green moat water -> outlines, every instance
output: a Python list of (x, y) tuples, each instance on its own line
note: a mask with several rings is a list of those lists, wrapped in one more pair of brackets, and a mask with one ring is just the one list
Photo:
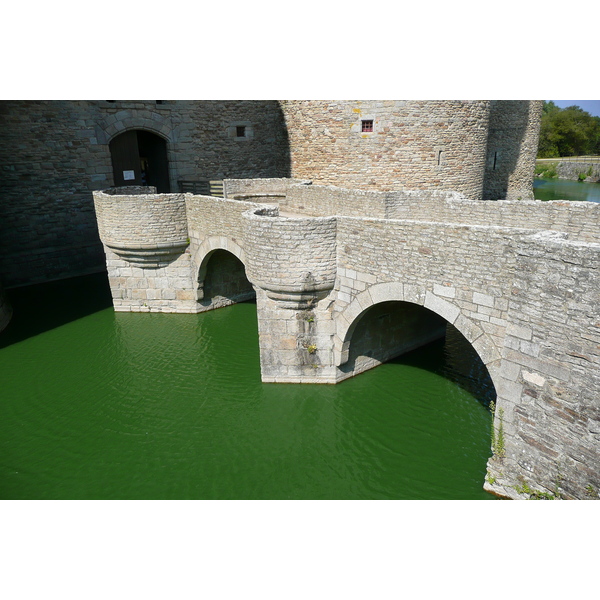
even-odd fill
[(198, 315), (114, 313), (104, 274), (10, 291), (15, 317), (0, 337), (0, 498), (5, 499), (494, 499), (482, 489), (490, 446), (490, 414), (487, 405), (495, 394), (484, 367), (462, 337), (450, 331), (446, 339), (337, 385), (264, 384), (260, 382), (256, 305), (246, 303)]
[(556, 200), (587, 201), (600, 203), (600, 183), (590, 183), (560, 179), (550, 179), (536, 178), (534, 181), (534, 199), (548, 201)]

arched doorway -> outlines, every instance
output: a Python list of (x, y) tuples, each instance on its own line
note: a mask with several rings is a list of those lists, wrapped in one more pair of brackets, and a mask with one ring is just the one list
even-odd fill
[(169, 174), (166, 140), (150, 131), (133, 129), (125, 131), (111, 140), (109, 144), (113, 168), (114, 183), (116, 187), (133, 185), (137, 186), (144, 185), (155, 186), (159, 193), (170, 193)]

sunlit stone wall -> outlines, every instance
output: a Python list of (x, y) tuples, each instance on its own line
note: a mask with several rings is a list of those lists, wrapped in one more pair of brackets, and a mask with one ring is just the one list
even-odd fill
[[(350, 101), (307, 101), (281, 101), (289, 136), (292, 176), (311, 179), (317, 184), (342, 186), (365, 190), (442, 189), (458, 191), (472, 198), (481, 198), (486, 156), (490, 105), (489, 101)], [(373, 132), (363, 132), (363, 121), (373, 121)]]
[(504, 433), (506, 448), (504, 457), (496, 455), (490, 461), (486, 486), (492, 491), (511, 497), (519, 497), (525, 483), (533, 490), (564, 498), (598, 499), (600, 495), (600, 317), (598, 310), (600, 303), (600, 244), (569, 241), (564, 236), (544, 232), (515, 242), (511, 246), (517, 261), (511, 280), (507, 330), (503, 345), (504, 403)]
[(600, 182), (600, 162), (586, 162), (582, 159), (581, 162), (567, 160), (563, 161), (559, 161), (557, 167), (557, 173), (559, 178), (573, 180), (577, 181), (582, 179), (587, 182), (591, 183), (596, 182)]

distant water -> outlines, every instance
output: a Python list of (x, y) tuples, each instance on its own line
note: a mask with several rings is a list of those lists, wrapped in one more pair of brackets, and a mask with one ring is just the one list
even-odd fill
[(600, 183), (590, 183), (560, 179), (550, 179), (534, 178), (534, 195), (535, 199), (547, 201), (556, 200), (585, 201), (596, 202), (600, 202)]
[(463, 337), (454, 330), (443, 340), (337, 385), (262, 384), (260, 380), (256, 306), (249, 302), (198, 315), (114, 313), (111, 304), (104, 274), (10, 291), (16, 317), (0, 337), (0, 499), (494, 499), (482, 489), (490, 446), (490, 413), (487, 407), (495, 392), (485, 369)]

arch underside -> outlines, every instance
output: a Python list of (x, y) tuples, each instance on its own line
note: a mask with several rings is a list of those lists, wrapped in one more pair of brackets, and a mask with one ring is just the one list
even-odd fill
[(195, 254), (195, 261), (198, 268), (196, 280), (198, 285), (197, 290), (198, 304), (205, 310), (210, 310), (241, 302), (254, 300), (256, 296), (254, 288), (246, 276), (243, 250), (237, 243), (219, 236), (214, 236), (205, 240)]
[(337, 315), (334, 360), (342, 379), (357, 374), (444, 336), (447, 324), (453, 325), (474, 349), (485, 366), (495, 386), (501, 357), (493, 342), (483, 330), (463, 315), (455, 304), (430, 292), (424, 287), (396, 282), (373, 285), (359, 294)]

